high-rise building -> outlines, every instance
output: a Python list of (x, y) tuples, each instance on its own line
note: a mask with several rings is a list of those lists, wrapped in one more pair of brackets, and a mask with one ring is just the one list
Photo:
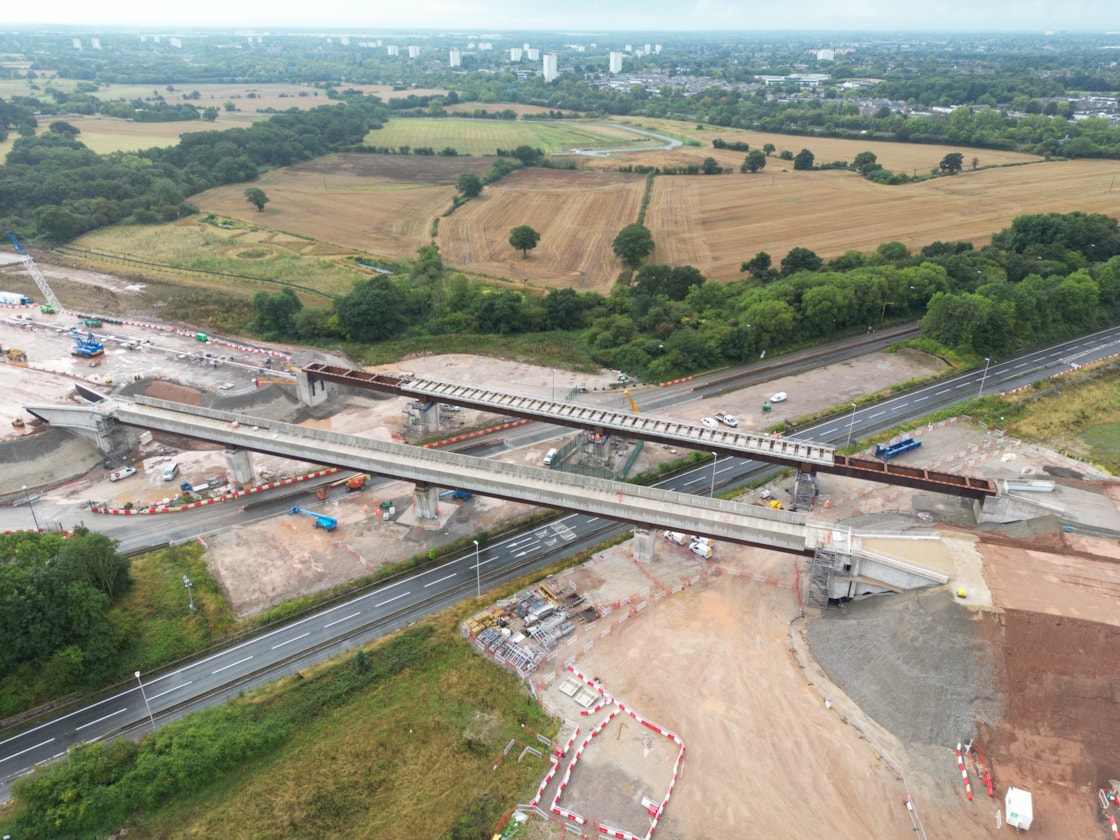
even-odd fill
[(457, 48), (450, 49), (449, 58), (449, 67), (460, 67), (462, 62), (461, 50)]
[(522, 60), (523, 49), (518, 47), (510, 48), (510, 63), (516, 63)]
[(408, 46), (408, 56), (411, 60), (419, 57), (421, 53), (421, 46)]
[(622, 72), (623, 64), (623, 53), (619, 52), (609, 52), (609, 72), (612, 74), (618, 74)]
[(527, 48), (525, 52), (526, 58), (530, 61), (535, 62), (540, 60), (540, 52), (538, 48)]
[(399, 56), (399, 47), (394, 45), (390, 45), (386, 47), (388, 56)]
[(543, 57), (543, 75), (546, 82), (550, 82), (558, 77), (558, 63), (556, 54), (545, 54)]

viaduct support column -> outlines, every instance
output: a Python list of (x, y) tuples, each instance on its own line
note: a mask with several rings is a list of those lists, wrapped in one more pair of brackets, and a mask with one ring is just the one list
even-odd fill
[(655, 530), (643, 527), (635, 527), (634, 531), (633, 546), (634, 560), (641, 562), (650, 562), (654, 560)]
[(251, 482), (256, 474), (252, 463), (251, 454), (248, 450), (239, 450), (229, 450), (225, 453), (226, 461), (229, 472), (229, 480), (231, 484), (243, 485)]
[(415, 487), (415, 495), (418, 519), (427, 519), (429, 520), (438, 519), (438, 487), (427, 485), (417, 484)]
[(419, 405), (423, 434), (430, 434), (438, 431), (440, 410), (438, 405), (434, 402), (430, 401)]
[(328, 387), (329, 383), (325, 381), (312, 379), (302, 370), (297, 373), (297, 394), (302, 403), (309, 406), (316, 406), (325, 401), (329, 395)]

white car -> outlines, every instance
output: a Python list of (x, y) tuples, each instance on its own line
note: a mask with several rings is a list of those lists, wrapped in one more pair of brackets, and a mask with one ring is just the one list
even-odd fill
[(219, 391), (228, 391), (234, 389), (234, 384), (226, 382), (217, 386)]
[(717, 430), (719, 426), (718, 422), (712, 417), (702, 417), (699, 422), (708, 429)]
[(111, 481), (118, 481), (136, 474), (136, 469), (127, 465), (115, 471), (109, 477)]
[(736, 418), (732, 415), (724, 413), (717, 413), (714, 418), (722, 424), (733, 428), (738, 426)]
[(782, 402), (787, 400), (788, 396), (786, 392), (779, 392), (769, 397), (769, 402), (774, 403)]

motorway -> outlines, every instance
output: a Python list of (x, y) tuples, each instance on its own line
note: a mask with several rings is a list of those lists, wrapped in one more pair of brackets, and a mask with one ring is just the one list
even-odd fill
[[(185, 665), (139, 677), (143, 684), (121, 686), (94, 702), (0, 740), (0, 801), (8, 799), (10, 782), (36, 765), (62, 755), (73, 745), (121, 734), (136, 735), (202, 706), (212, 704), (341, 653), (486, 589), (551, 563), (626, 530), (626, 526), (603, 519), (574, 514), (462, 556), (433, 569), (411, 575)], [(843, 444), (983, 393), (1007, 391), (1120, 351), (1120, 326), (1085, 337), (1026, 353), (845, 414), (795, 433), (804, 439)], [(656, 486), (705, 496), (713, 489), (741, 484), (775, 471), (772, 465), (728, 457), (675, 476)], [(155, 517), (162, 541), (186, 539), (245, 519), (232, 506), (214, 505), (191, 514)], [(718, 382), (693, 382), (691, 397), (727, 388)], [(658, 392), (646, 405), (659, 408), (681, 398), (680, 390), (675, 394)], [(130, 529), (145, 516), (111, 521), (115, 529)], [(259, 515), (274, 515), (266, 503)], [(273, 501), (279, 513), (285, 502)]]

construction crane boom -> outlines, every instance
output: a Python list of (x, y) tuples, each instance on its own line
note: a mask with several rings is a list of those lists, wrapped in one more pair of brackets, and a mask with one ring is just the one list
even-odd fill
[(629, 390), (624, 390), (624, 394), (631, 408), (635, 415), (639, 415), (640, 413), (638, 408), (635, 402), (631, 396)]
[(54, 311), (61, 314), (65, 311), (31, 256), (19, 242), (12, 231), (7, 231), (7, 235), (26, 268), (31, 275), (49, 305), (53, 307)]

